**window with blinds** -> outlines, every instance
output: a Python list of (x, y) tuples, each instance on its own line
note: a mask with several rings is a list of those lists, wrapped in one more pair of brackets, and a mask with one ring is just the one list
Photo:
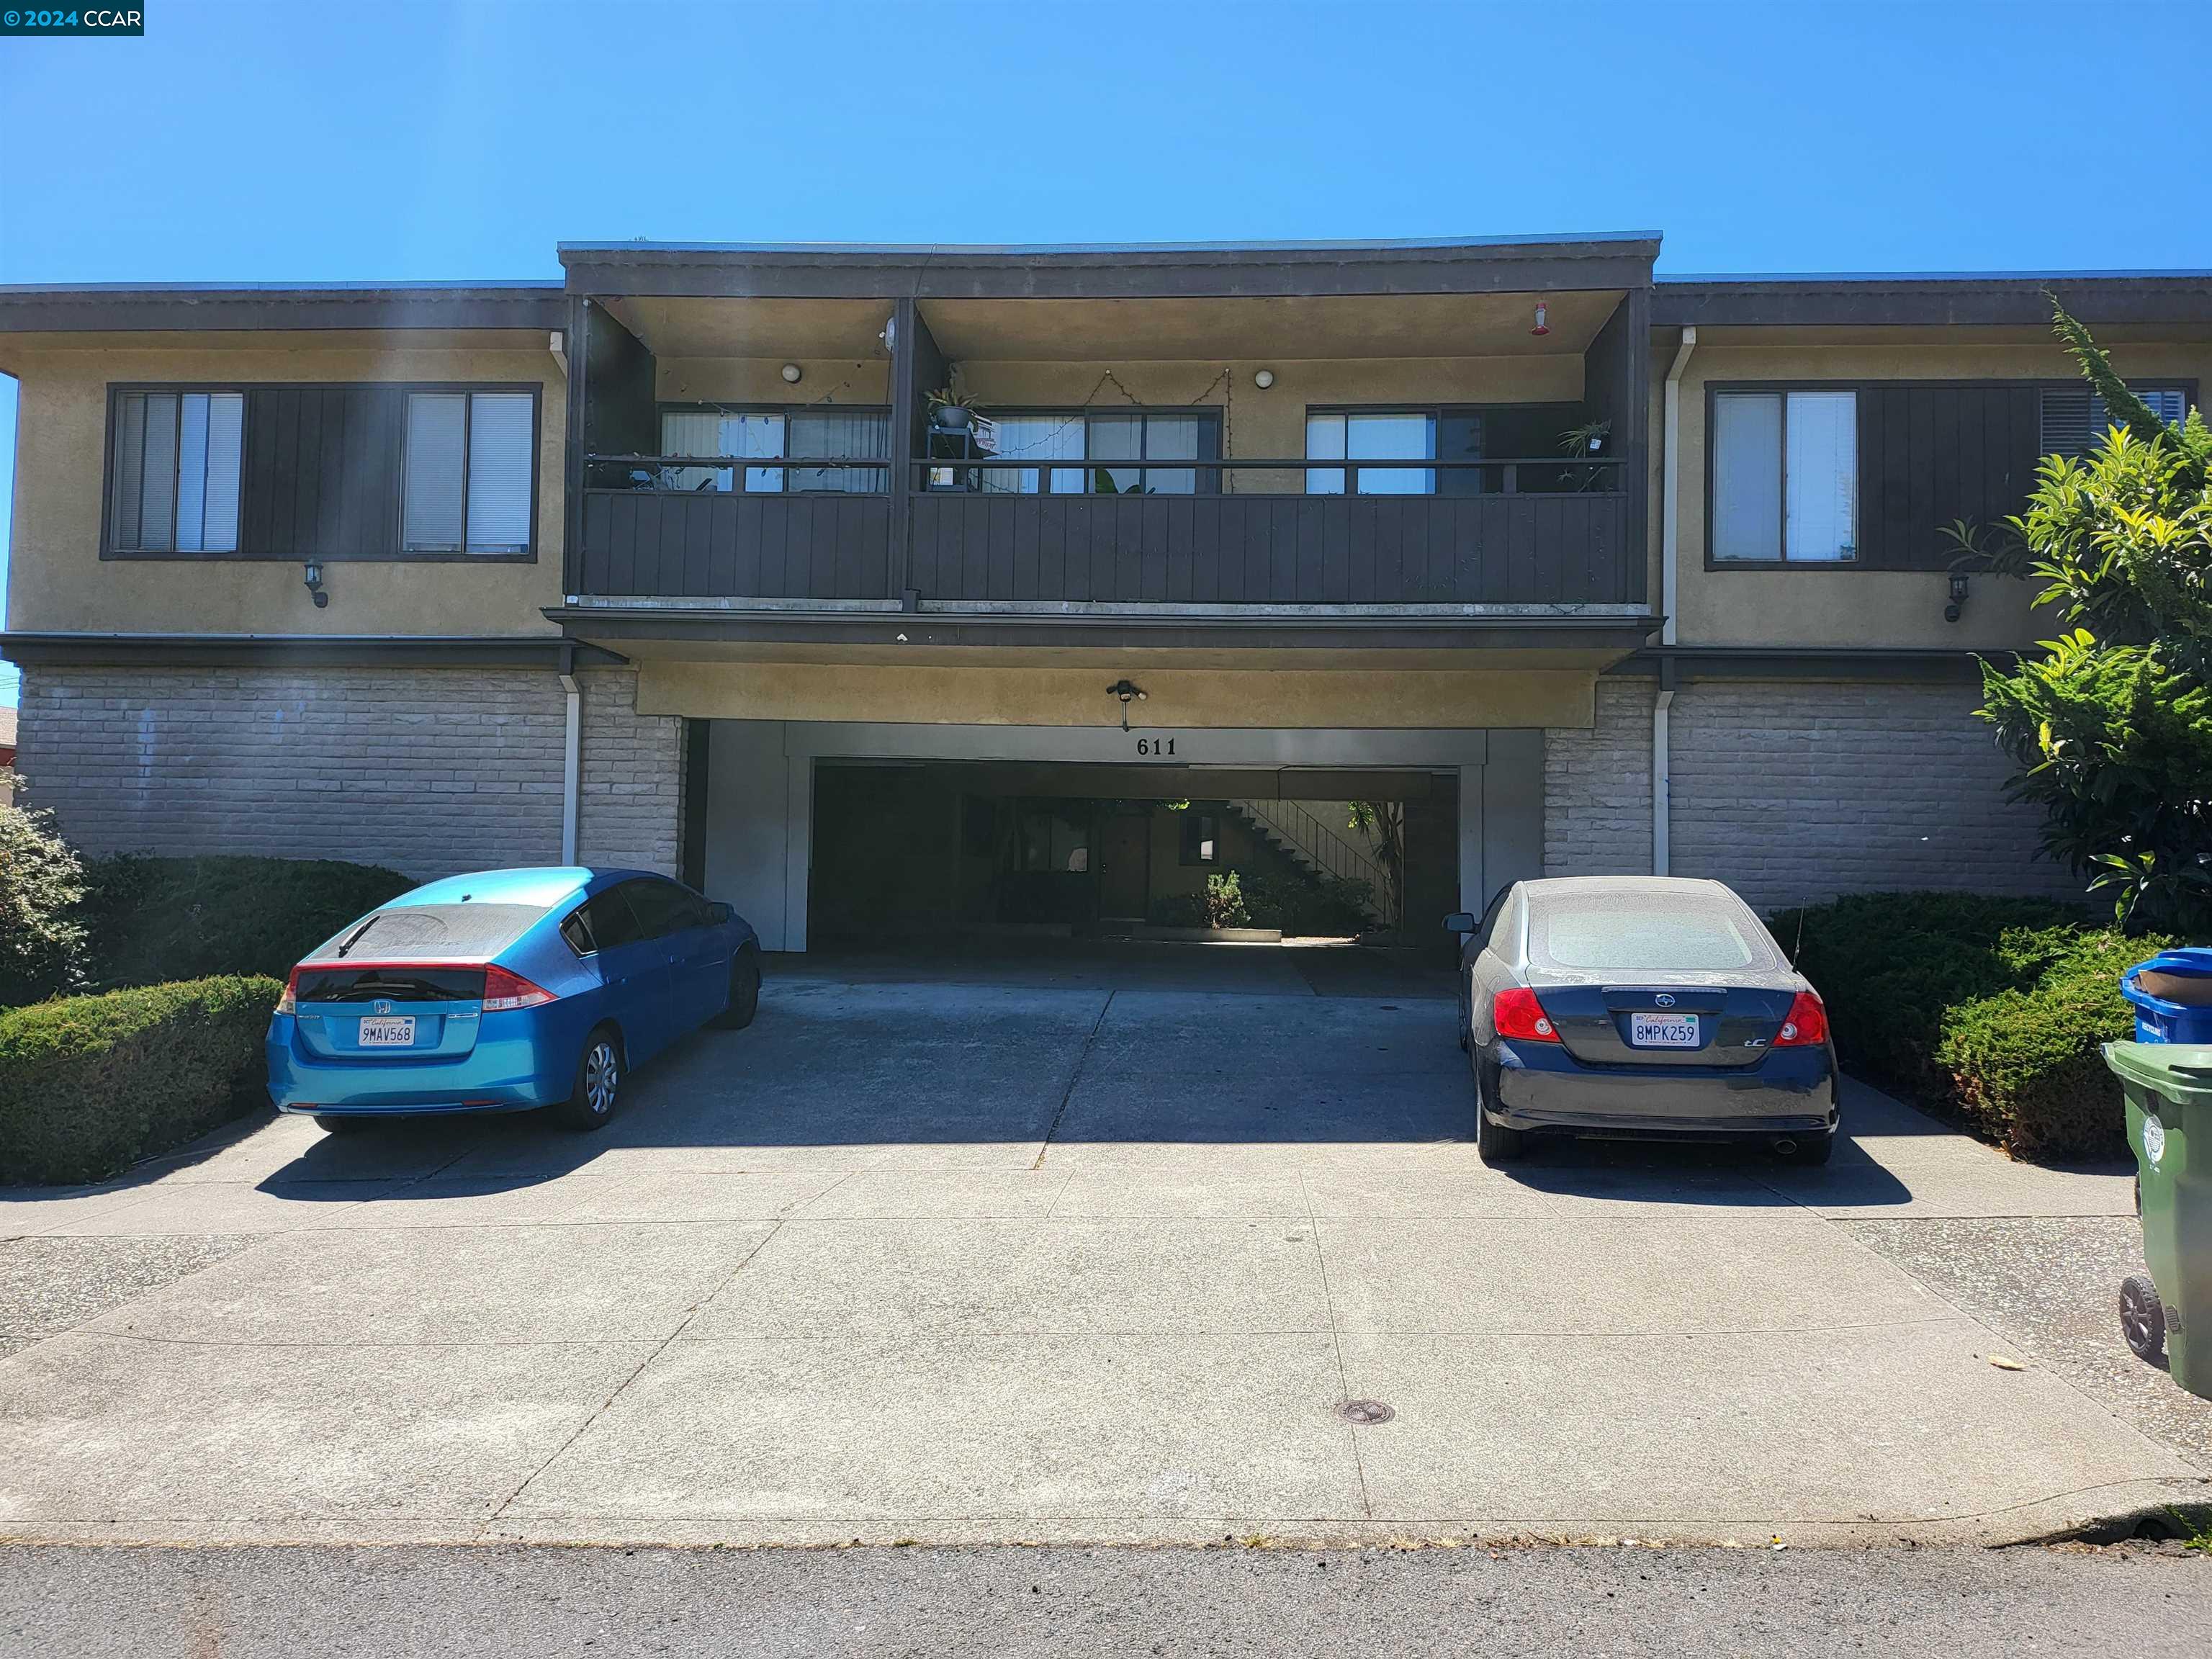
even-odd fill
[[(2102, 398), (2086, 387), (2045, 388), (2040, 395), (2040, 453), (2077, 459), (2086, 456), (2114, 422)], [(2185, 417), (2188, 400), (2184, 388), (2178, 386), (2130, 386), (2161, 420), (2178, 427)]]
[[(1336, 460), (1410, 460), (1435, 459), (1437, 419), (1432, 412), (1369, 411), (1345, 413), (1312, 413), (1307, 418), (1306, 459)], [(1427, 469), (1398, 468), (1353, 470), (1354, 494), (1434, 494), (1436, 474)], [(1316, 468), (1307, 472), (1307, 494), (1345, 494), (1347, 470)]]
[[(817, 461), (878, 461), (889, 454), (889, 415), (884, 410), (824, 405), (787, 410), (666, 409), (661, 413), (663, 455), (764, 460), (789, 457)], [(888, 489), (888, 470), (882, 465), (820, 465), (794, 467), (748, 465), (742, 472), (744, 493), (882, 493)], [(738, 469), (663, 466), (658, 486), (663, 489), (730, 491), (738, 488)]]
[(402, 550), (412, 554), (517, 555), (530, 551), (533, 466), (534, 396), (527, 392), (415, 392), (408, 394), (403, 458)]
[(1212, 411), (1182, 412), (1069, 410), (993, 415), (979, 425), (981, 447), (996, 460), (1040, 464), (980, 469), (981, 489), (992, 494), (1114, 495), (1218, 493), (1218, 471), (1174, 464), (1219, 459), (1218, 418)]
[(115, 399), (109, 522), (110, 547), (118, 552), (233, 552), (238, 550), (245, 398), (236, 391), (146, 391), (121, 392)]
[(1719, 562), (1849, 562), (1858, 557), (1858, 398), (1855, 390), (1808, 389), (1716, 393), (1712, 404), (1711, 558)]

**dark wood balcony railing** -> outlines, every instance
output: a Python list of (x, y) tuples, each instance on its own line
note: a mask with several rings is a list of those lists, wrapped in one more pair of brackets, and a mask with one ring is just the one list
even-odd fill
[[(896, 599), (911, 587), (927, 603), (1439, 605), (1632, 605), (1644, 601), (1644, 556), (1632, 535), (1618, 460), (1362, 461), (1261, 460), (1042, 468), (1061, 494), (985, 490), (984, 477), (1041, 470), (1028, 461), (915, 461), (906, 506), (908, 546), (894, 548), (892, 496), (879, 492), (769, 493), (744, 489), (744, 470), (721, 458), (590, 457), (587, 479), (634, 463), (632, 488), (586, 487), (579, 571), (582, 594), (771, 599)], [(1422, 474), (1422, 494), (1340, 493), (1333, 485), (1408, 471)], [(679, 490), (659, 486), (683, 468), (711, 468), (735, 488)], [(792, 477), (817, 467), (890, 467), (885, 461), (842, 459), (750, 464)], [(1286, 475), (1302, 493), (1279, 489)]]

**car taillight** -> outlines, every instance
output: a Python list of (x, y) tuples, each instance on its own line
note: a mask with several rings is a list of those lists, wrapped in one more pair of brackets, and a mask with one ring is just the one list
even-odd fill
[(279, 1014), (295, 1014), (297, 1010), (297, 991), (301, 970), (296, 966), (290, 973), (274, 1012)]
[(554, 994), (506, 969), (495, 965), (487, 969), (482, 1007), (484, 1012), (509, 1011), (537, 1006), (556, 1000)]
[(1498, 1036), (1521, 1041), (1558, 1042), (1561, 1040), (1533, 990), (1523, 988), (1510, 988), (1498, 994), (1493, 1004), (1493, 1022)]
[(1775, 1038), (1773, 1047), (1825, 1045), (1828, 1038), (1828, 1026), (1824, 1006), (1815, 994), (1807, 991), (1797, 993)]

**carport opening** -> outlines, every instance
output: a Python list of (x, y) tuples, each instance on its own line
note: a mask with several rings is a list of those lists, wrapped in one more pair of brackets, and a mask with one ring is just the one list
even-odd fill
[(868, 944), (957, 936), (1240, 940), (1346, 939), (1438, 948), (1433, 921), (1457, 902), (1459, 786), (1455, 771), (1255, 770), (1148, 765), (821, 760), (815, 768), (810, 933), (824, 944)]

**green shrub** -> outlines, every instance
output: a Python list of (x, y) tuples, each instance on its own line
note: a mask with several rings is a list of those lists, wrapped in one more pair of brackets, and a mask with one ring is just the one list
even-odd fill
[(76, 915), (86, 885), (77, 855), (52, 830), (51, 815), (0, 804), (0, 1007), (34, 1001), (76, 987), (86, 933)]
[(270, 978), (222, 977), (52, 1000), (0, 1013), (0, 1182), (67, 1182), (99, 1179), (143, 1157), (173, 1147), (266, 1100), (263, 1039), (282, 985)]
[(1162, 896), (1152, 902), (1148, 918), (1152, 924), (1164, 927), (1200, 928), (1206, 926), (1204, 893), (1197, 891)]
[(1240, 874), (1233, 870), (1208, 874), (1203, 900), (1206, 927), (1216, 928), (1238, 927), (1249, 924), (1250, 918), (1243, 896)]
[(408, 878), (380, 867), (342, 862), (232, 856), (157, 858), (128, 855), (96, 860), (88, 869), (83, 914), (89, 935), (89, 974), (94, 984), (152, 985), (218, 975), (285, 975), (300, 957), (357, 917), (416, 884)]
[(2120, 1091), (2101, 1061), (2101, 1044), (2132, 1033), (2132, 1011), (2118, 993), (2120, 973), (2174, 941), (2154, 936), (2127, 937), (2075, 908), (2041, 901), (1931, 892), (1856, 896), (1773, 918), (1773, 931), (1827, 1003), (1840, 1061), (1849, 1071), (2029, 1158), (2080, 1158), (2118, 1151), (2124, 1137)]
[(1329, 877), (1312, 877), (1302, 872), (1246, 872), (1242, 878), (1245, 905), (1254, 925), (1276, 928), (1292, 935), (1345, 935), (1359, 933), (1375, 925), (1369, 905), (1373, 890), (1370, 883)]
[(2118, 993), (2118, 975), (2146, 953), (2142, 941), (2113, 939), (2112, 949), (2069, 960), (2045, 974), (2032, 989), (2007, 989), (1948, 1011), (1936, 1053), (1935, 1070), (1948, 1081), (1957, 1113), (1978, 1131), (2023, 1158), (2066, 1158), (2120, 1152), (2125, 1145), (2122, 1091), (2102, 1060), (2101, 1045), (2132, 1031), (2133, 1011)]
[(1250, 918), (1244, 903), (1239, 874), (1233, 871), (1209, 874), (1203, 890), (1164, 896), (1153, 902), (1150, 919), (1157, 925), (1201, 928), (1224, 928), (1249, 925)]

